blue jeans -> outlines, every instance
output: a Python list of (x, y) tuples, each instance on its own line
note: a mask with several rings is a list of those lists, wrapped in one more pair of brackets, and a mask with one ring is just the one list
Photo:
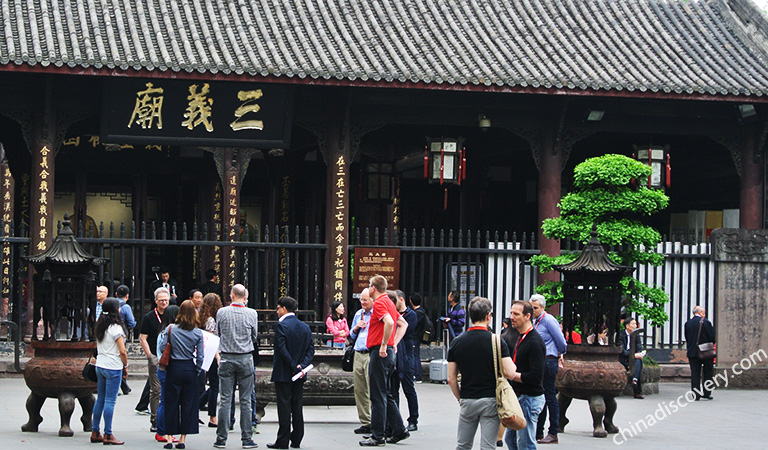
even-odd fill
[(557, 399), (556, 378), (559, 368), (558, 359), (547, 357), (545, 360), (545, 364), (543, 376), (543, 386), (546, 404), (539, 417), (536, 431), (537, 435), (543, 436), (547, 417), (549, 414), (549, 423), (548, 434), (557, 436), (558, 432), (559, 418), (559, 404)]
[(104, 434), (112, 434), (112, 423), (115, 404), (122, 377), (122, 370), (113, 370), (96, 367), (97, 379), (97, 398), (93, 408), (92, 431), (99, 432), (99, 426), (103, 413), (104, 421)]
[(161, 436), (166, 436), (165, 427), (165, 406), (163, 400), (165, 396), (166, 376), (166, 371), (160, 370), (158, 369), (157, 373), (161, 388), (161, 393), (160, 402), (158, 406), (157, 413), (157, 433)]
[(504, 438), (504, 440), (510, 450), (536, 450), (536, 441), (535, 436), (538, 417), (545, 404), (545, 395), (536, 396), (520, 395), (519, 400), (524, 416), (527, 422), (527, 427), (523, 430), (518, 431), (507, 429)]

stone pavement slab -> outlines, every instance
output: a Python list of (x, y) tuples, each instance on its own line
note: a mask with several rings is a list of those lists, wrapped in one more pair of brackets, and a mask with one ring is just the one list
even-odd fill
[[(568, 413), (570, 421), (556, 448), (587, 449), (629, 448), (634, 449), (768, 449), (763, 432), (768, 421), (768, 391), (716, 390), (713, 401), (687, 402), (683, 397), (687, 385), (679, 383), (663, 383), (659, 394), (640, 400), (624, 397), (618, 399), (618, 410), (615, 422), (625, 433), (603, 439), (591, 437), (591, 419), (586, 401), (573, 401)], [(0, 379), (0, 450), (51, 449), (57, 450), (98, 448), (88, 442), (89, 434), (78, 428), (81, 411), (78, 404), (72, 419), (73, 428), (77, 431), (74, 437), (64, 438), (57, 436), (59, 421), (57, 405), (54, 399), (47, 399), (42, 412), (44, 420), (38, 433), (22, 433), (19, 428), (27, 421), (25, 402), (29, 392), (22, 378)], [(425, 383), (417, 385), (420, 407), (419, 430), (409, 439), (388, 448), (447, 450), (455, 448), (458, 406), (447, 385)], [(360, 448), (357, 443), (360, 438), (351, 431), (358, 426), (356, 412), (354, 406), (306, 406), (304, 410), (307, 432), (302, 447), (308, 450), (336, 450)], [(162, 445), (154, 442), (147, 416), (136, 415), (133, 410), (142, 386), (136, 382), (130, 395), (118, 397), (113, 428), (115, 436), (127, 442), (123, 449), (161, 449)], [(259, 435), (253, 435), (260, 448), (266, 448), (266, 444), (274, 441), (277, 429), (275, 405), (269, 404)], [(216, 429), (200, 427), (200, 434), (187, 437), (187, 449), (211, 449)], [(228, 448), (240, 449), (239, 430), (237, 425), (228, 442)], [(403, 397), (403, 415), (407, 418), (407, 407)], [(201, 412), (200, 419), (207, 420), (205, 413)], [(479, 438), (473, 448), (479, 449)]]

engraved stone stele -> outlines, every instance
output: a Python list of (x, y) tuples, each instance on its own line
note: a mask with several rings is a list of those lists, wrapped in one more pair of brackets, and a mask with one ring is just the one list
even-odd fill
[[(91, 256), (77, 243), (72, 232), (69, 216), (65, 214), (61, 230), (48, 249), (42, 253), (22, 258), (24, 262), (31, 264), (37, 270), (34, 279), (34, 311), (43, 311), (35, 315), (35, 324), (42, 319), (44, 330), (42, 340), (34, 333), (31, 344), (35, 355), (25, 366), (24, 375), (25, 381), (31, 392), (26, 402), (29, 421), (21, 427), (24, 432), (37, 432), (43, 418), (39, 413), (47, 397), (58, 399), (61, 423), (58, 436), (72, 437), (74, 433), (69, 424), (75, 405), (75, 399), (79, 400), (83, 413), (81, 419), (84, 431), (91, 431), (92, 415), (96, 385), (82, 377), (82, 369), (95, 348), (97, 343), (85, 339), (86, 332), (93, 339), (93, 318), (95, 314), (95, 270), (107, 263), (109, 259)], [(57, 324), (68, 322), (67, 331), (61, 334)]]
[(729, 387), (752, 389), (768, 389), (768, 294), (768, 230), (726, 229), (716, 229), (711, 234), (712, 250), (711, 254), (715, 265), (715, 310), (709, 315), (716, 329), (717, 352), (715, 372), (715, 380), (719, 378), (718, 389)]

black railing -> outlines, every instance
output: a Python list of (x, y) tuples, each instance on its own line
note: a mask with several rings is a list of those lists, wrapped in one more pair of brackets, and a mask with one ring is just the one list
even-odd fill
[(448, 308), (447, 293), (459, 289), (462, 302), (466, 305), (474, 295), (487, 297), (493, 302), (496, 313), (494, 327), (499, 330), (503, 318), (507, 316), (512, 301), (516, 299), (529, 298), (535, 285), (536, 270), (526, 263), (529, 257), (541, 252), (535, 247), (534, 234), (523, 233), (520, 241), (513, 232), (511, 240), (507, 233), (502, 234), (476, 231), (414, 230), (405, 230), (399, 235), (395, 232), (391, 238), (386, 231), (356, 229), (350, 250), (353, 254), (355, 247), (387, 247), (400, 249), (400, 288), (408, 294), (418, 292), (422, 294), (426, 310), (433, 320), (446, 314)]
[[(201, 261), (216, 248), (232, 248), (235, 254), (235, 281), (244, 283), (250, 291), (249, 305), (259, 309), (272, 309), (280, 295), (291, 295), (298, 300), (300, 309), (313, 311), (322, 318), (327, 300), (324, 295), (326, 245), (319, 227), (255, 229), (238, 235), (238, 241), (228, 243), (217, 238), (228, 230), (214, 229), (205, 224), (168, 224), (148, 222), (137, 225), (104, 225), (86, 230), (80, 223), (78, 240), (90, 253), (110, 259), (109, 267), (98, 274), (99, 281), (114, 280), (131, 288), (131, 301), (137, 321), (154, 306), (147, 288), (154, 277), (152, 267), (159, 260), (178, 261), (191, 272), (200, 273), (207, 269)], [(514, 234), (453, 230), (408, 230), (390, 235), (386, 229), (356, 229), (351, 237), (349, 249), (351, 262), (356, 247), (392, 247), (400, 249), (400, 288), (408, 294), (418, 292), (423, 295), (425, 308), (434, 320), (448, 309), (447, 293), (458, 288), (465, 303), (474, 295), (487, 296), (494, 304), (494, 328), (499, 329), (501, 320), (507, 317), (512, 300), (531, 297), (536, 283), (537, 269), (526, 263), (531, 255), (539, 254), (533, 233)], [(646, 347), (680, 347), (683, 343), (682, 326), (692, 306), (701, 304), (714, 313), (711, 271), (708, 246), (691, 247), (667, 243), (663, 250), (668, 259), (661, 268), (639, 267), (636, 276), (643, 282), (664, 286), (672, 300), (667, 308), (671, 321), (663, 327), (654, 328), (647, 324)], [(21, 332), (7, 333), (8, 339), (19, 340), (24, 333), (27, 310), (25, 297), (26, 269), (18, 257), (37, 252), (28, 248), (30, 241), (24, 228), (10, 227), (17, 232), (4, 235), (0, 225), (0, 241), (8, 263), (1, 287), (7, 293), (10, 315), (1, 319), (20, 324)], [(181, 282), (185, 289), (198, 286), (201, 280)], [(351, 298), (347, 313), (351, 316), (359, 304)], [(564, 243), (565, 250), (578, 250), (580, 246)], [(351, 286), (352, 274), (348, 272), (348, 280)], [(194, 278), (188, 273), (185, 280)]]

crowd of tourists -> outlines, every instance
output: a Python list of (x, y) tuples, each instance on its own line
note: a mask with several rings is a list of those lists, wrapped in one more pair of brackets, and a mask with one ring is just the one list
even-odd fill
[[(248, 291), (241, 283), (231, 286), (228, 305), (223, 307), (220, 294), (195, 289), (177, 307), (171, 280), (164, 276), (152, 292), (155, 305), (141, 320), (139, 340), (148, 362), (147, 396), (136, 406), (139, 414), (149, 406), (150, 430), (166, 449), (185, 449), (188, 435), (199, 434), (199, 410), (208, 411), (207, 427), (216, 428), (215, 448), (224, 448), (235, 423), (234, 391), (239, 391), (241, 448), (257, 448), (252, 434), (259, 433), (254, 384), (258, 352), (258, 311), (248, 307)], [(446, 380), (459, 404), (456, 450), (471, 449), (479, 427), (482, 450), (506, 446), (511, 450), (536, 448), (536, 444), (558, 444), (559, 412), (555, 379), (567, 349), (566, 338), (557, 319), (546, 311), (546, 301), (542, 295), (533, 295), (529, 301), (514, 301), (505, 320), (497, 357), (492, 343), (492, 302), (477, 296), (463, 309), (456, 290), (448, 294), (448, 312), (434, 323), (449, 335)], [(360, 294), (360, 307), (348, 324), (343, 303), (333, 302), (326, 324), (331, 346), (347, 346), (354, 355), (352, 365), (355, 404), (360, 424), (353, 433), (363, 435), (360, 446), (381, 446), (406, 440), (419, 426), (418, 396), (414, 385), (422, 381), (420, 345), (434, 337), (434, 329), (417, 292), (408, 297), (401, 290), (389, 290), (386, 278), (376, 274)], [(311, 328), (296, 317), (298, 302), (289, 296), (277, 300), (272, 380), (274, 384), (279, 426), (275, 442), (267, 444), (267, 448), (299, 448), (304, 437), (303, 388), (315, 352)], [(123, 445), (113, 434), (112, 421), (116, 398), (127, 373), (126, 335), (136, 323), (126, 303), (128, 287), (119, 286), (114, 293), (121, 298), (108, 298), (106, 286), (98, 286), (95, 334), (97, 345), (97, 399), (93, 410), (92, 443)], [(622, 349), (619, 360), (629, 370), (636, 398), (643, 398), (640, 373), (644, 352), (639, 339), (630, 339), (638, 323), (629, 316), (616, 340)], [(504, 429), (499, 422), (495, 365), (512, 386), (527, 426), (521, 430)], [(699, 305), (685, 328), (690, 350), (699, 343), (714, 342), (714, 329)], [(695, 385), (712, 378), (711, 360), (701, 360), (692, 355), (692, 389), (708, 400), (712, 394)], [(399, 406), (401, 387), (407, 402), (408, 417), (404, 420)], [(606, 330), (589, 337), (602, 346)], [(207, 335), (219, 337), (206, 350)], [(467, 315), (471, 326), (465, 329)]]

